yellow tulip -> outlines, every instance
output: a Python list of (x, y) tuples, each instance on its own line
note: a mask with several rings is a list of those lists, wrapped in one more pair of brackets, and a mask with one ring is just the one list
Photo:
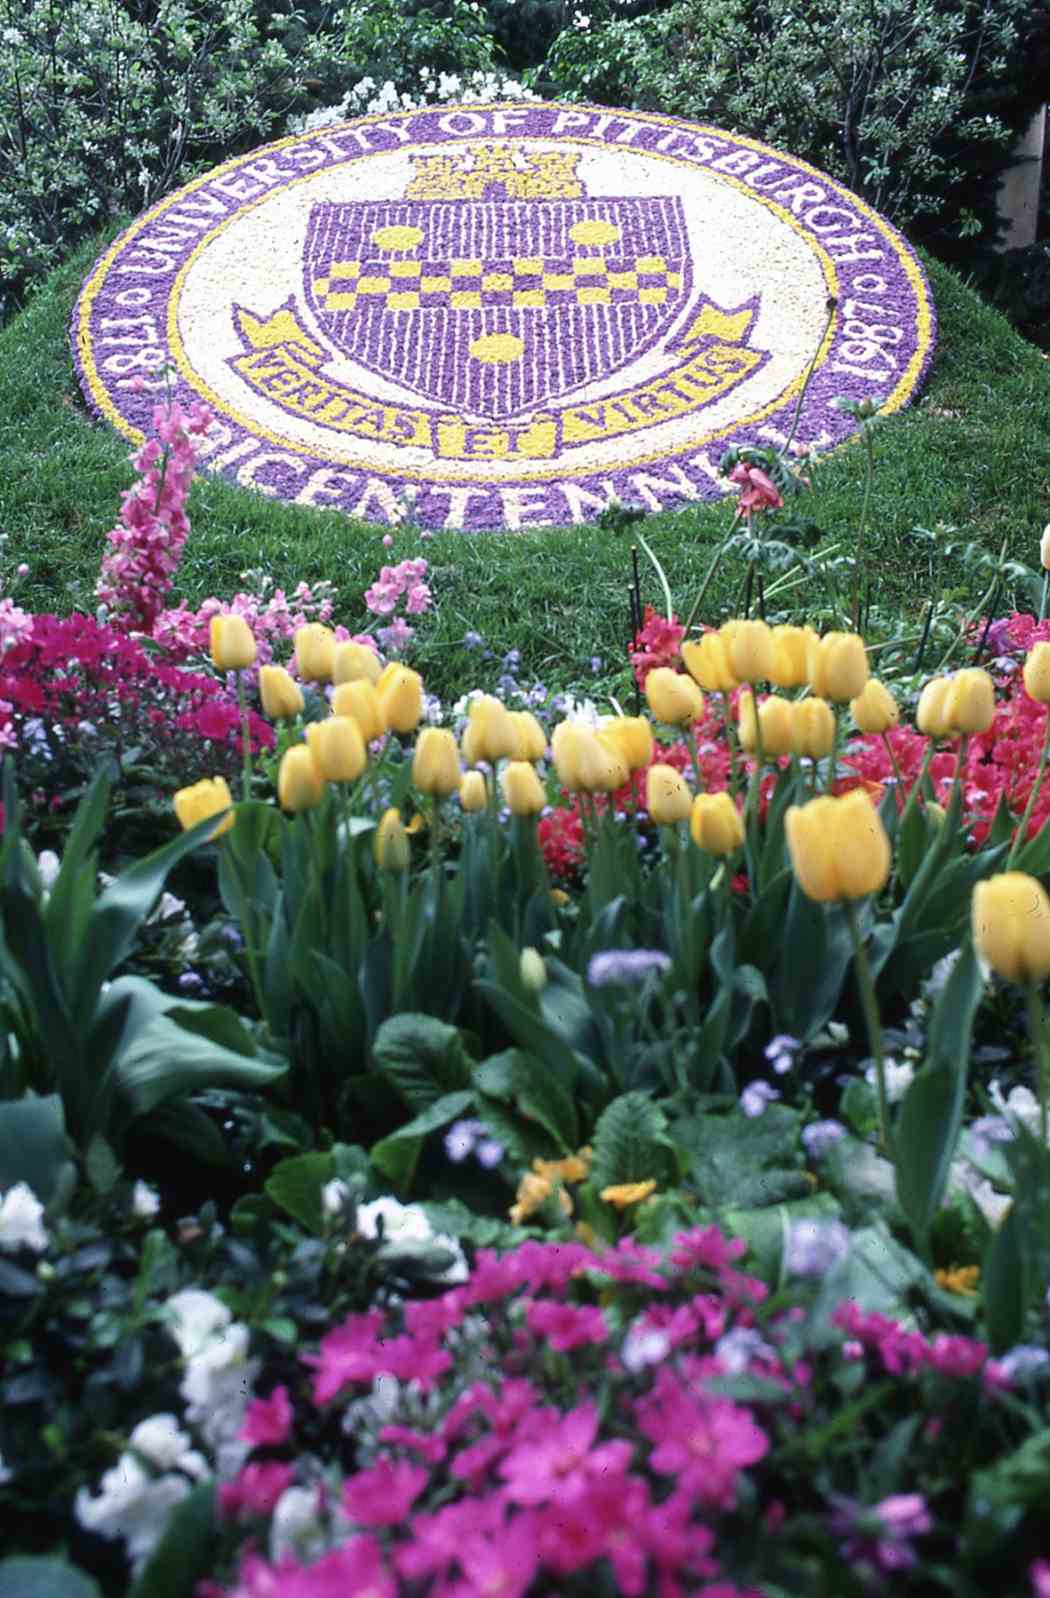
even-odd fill
[(259, 670), (259, 686), (263, 714), (273, 720), (293, 717), (302, 712), (305, 703), (301, 689), (285, 668), (274, 665), (264, 665)]
[(842, 702), (859, 697), (869, 676), (867, 655), (862, 638), (854, 633), (831, 632), (822, 638), (811, 640), (807, 650), (807, 675), (811, 689), (816, 696)]
[(646, 784), (646, 808), (652, 820), (659, 825), (672, 825), (690, 818), (693, 795), (679, 772), (669, 765), (657, 763), (649, 767)]
[(646, 717), (608, 716), (601, 719), (598, 729), (599, 740), (620, 757), (632, 771), (646, 769), (651, 762), (653, 750), (653, 738), (651, 724)]
[(972, 734), (986, 732), (992, 725), (995, 715), (995, 690), (993, 680), (987, 672), (980, 668), (966, 668), (957, 671), (951, 676), (944, 709), (951, 731), (956, 734)]
[(468, 722), (463, 734), (462, 745), (464, 758), (470, 766), (482, 761), (492, 764), (505, 757), (517, 759), (522, 736), (506, 706), (492, 695), (481, 695), (470, 702)]
[(388, 730), (376, 686), (364, 678), (341, 683), (334, 690), (332, 697), (332, 710), (335, 715), (350, 718), (357, 722), (364, 740), (368, 744)]
[(1050, 643), (1038, 642), (1031, 649), (1026, 659), (1023, 675), (1024, 685), (1029, 696), (1038, 703), (1050, 704)]
[(775, 658), (775, 647), (771, 629), (761, 620), (738, 619), (726, 623), (719, 632), (725, 644), (729, 668), (738, 681), (753, 682), (770, 678)]
[(465, 772), (461, 778), (459, 790), (460, 805), (465, 812), (474, 813), (484, 810), (488, 802), (488, 793), (485, 775), (478, 770)]
[(367, 762), (367, 753), (359, 725), (353, 718), (335, 715), (326, 720), (311, 722), (306, 729), (308, 747), (324, 779), (328, 781), (343, 783), (353, 782), (362, 774)]
[(256, 641), (244, 617), (236, 614), (213, 615), (210, 624), (210, 651), (212, 660), (217, 669), (224, 672), (247, 668), (255, 662), (257, 653)]
[(571, 791), (600, 792), (613, 791), (627, 782), (629, 775), (628, 765), (603, 744), (592, 729), (579, 723), (565, 722), (557, 727), (552, 738), (552, 753), (559, 781)]
[(731, 670), (725, 640), (716, 632), (705, 633), (698, 641), (681, 644), (681, 656), (689, 674), (702, 689), (708, 692), (728, 692), (739, 685)]
[[(202, 779), (193, 785), (179, 790), (173, 795), (173, 806), (178, 820), (183, 830), (188, 830), (208, 817), (229, 808), (233, 802), (227, 782), (222, 776), (209, 779)], [(231, 812), (208, 836), (207, 841), (212, 842), (233, 827), (235, 818)]]
[(377, 653), (370, 646), (350, 641), (335, 645), (332, 661), (332, 680), (337, 685), (354, 681), (365, 680), (373, 684), (378, 680), (383, 668)]
[(419, 674), (411, 669), (395, 663), (384, 670), (376, 684), (381, 712), (387, 727), (401, 734), (406, 734), (416, 729), (422, 714), (422, 679)]
[(881, 820), (867, 793), (857, 788), (842, 797), (820, 797), (801, 806), (789, 806), (785, 819), (785, 829), (792, 865), (799, 885), (808, 897), (818, 902), (859, 899), (882, 888), (890, 872), (891, 848)]
[(777, 625), (772, 630), (774, 653), (773, 665), (768, 679), (779, 688), (788, 689), (803, 686), (808, 682), (807, 667), (807, 653), (811, 642), (818, 638), (812, 628), (787, 625)]
[(461, 776), (459, 753), (454, 734), (447, 729), (429, 727), (420, 732), (416, 743), (412, 768), (412, 781), (421, 792), (437, 797), (447, 797), (459, 791)]
[(691, 836), (698, 847), (713, 855), (724, 856), (732, 853), (743, 844), (744, 830), (741, 816), (728, 792), (723, 791), (715, 794), (699, 794), (693, 800), (690, 819)]
[(761, 733), (763, 758), (772, 759), (794, 752), (794, 740), (793, 703), (776, 696), (770, 696), (759, 705), (756, 720), (754, 698), (749, 690), (740, 695), (739, 704), (738, 736), (742, 747), (746, 752), (756, 752), (758, 745), (758, 732)]
[(509, 712), (511, 721), (518, 735), (518, 743), (513, 759), (535, 762), (543, 759), (547, 751), (547, 738), (542, 726), (534, 714), (528, 711)]
[(897, 703), (885, 685), (878, 678), (869, 678), (860, 694), (851, 700), (850, 708), (855, 724), (860, 732), (867, 734), (882, 734), (898, 722), (900, 713)]
[(1050, 898), (1037, 878), (1021, 872), (1006, 872), (975, 885), (972, 898), (972, 928), (975, 949), (999, 975), (1013, 983), (1041, 983), (1050, 973)]
[(952, 730), (946, 713), (947, 701), (950, 689), (950, 677), (935, 677), (925, 684), (919, 698), (916, 714), (916, 723), (921, 733), (935, 740), (946, 738)]
[(282, 758), (278, 774), (278, 796), (280, 805), (286, 810), (297, 812), (313, 808), (321, 802), (325, 788), (325, 779), (311, 749), (307, 744), (299, 744), (288, 749)]
[(1040, 541), (1040, 559), (1042, 567), (1047, 570), (1050, 570), (1050, 523), (1044, 529)]
[(522, 949), (519, 965), (519, 971), (522, 984), (529, 993), (538, 994), (546, 987), (548, 980), (546, 967), (542, 956), (536, 948), (530, 946)]
[(817, 761), (829, 755), (833, 746), (835, 731), (835, 717), (831, 707), (823, 699), (809, 697), (791, 704), (792, 737), (792, 752)]
[(332, 677), (334, 663), (335, 641), (334, 633), (321, 623), (308, 623), (297, 629), (294, 635), (294, 647), (299, 676), (304, 681), (329, 681)]
[(533, 765), (526, 761), (511, 761), (505, 767), (499, 780), (505, 803), (515, 816), (537, 815), (547, 804), (547, 795), (543, 784), (540, 780)]
[(408, 835), (396, 808), (391, 807), (385, 811), (376, 829), (374, 841), (374, 852), (377, 863), (381, 869), (397, 872), (406, 870), (409, 864), (411, 848)]
[(685, 725), (693, 723), (703, 715), (704, 700), (696, 684), (690, 676), (678, 673), (669, 668), (656, 668), (647, 674), (645, 686), (646, 698), (655, 717), (660, 721), (675, 725)]

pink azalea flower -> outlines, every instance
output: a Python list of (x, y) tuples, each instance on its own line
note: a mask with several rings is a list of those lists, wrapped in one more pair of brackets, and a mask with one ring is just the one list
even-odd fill
[(724, 1399), (694, 1396), (666, 1366), (659, 1370), (651, 1393), (636, 1400), (635, 1413), (641, 1432), (655, 1444), (649, 1463), (660, 1474), (676, 1475), (702, 1501), (724, 1509), (733, 1507), (737, 1472), (766, 1455), (770, 1443), (765, 1433), (754, 1423), (748, 1411)]
[(362, 1314), (351, 1314), (342, 1325), (326, 1335), (322, 1341), (317, 1355), (303, 1355), (303, 1363), (315, 1367), (317, 1373), (314, 1380), (313, 1401), (319, 1407), (326, 1404), (350, 1383), (370, 1382), (377, 1371), (379, 1333), (383, 1326), (383, 1314), (375, 1310)]
[(247, 1464), (235, 1479), (219, 1486), (219, 1505), (221, 1514), (229, 1519), (243, 1515), (264, 1516), (271, 1513), (282, 1495), (294, 1478), (294, 1467), (280, 1462), (255, 1462)]
[(536, 1336), (546, 1339), (552, 1349), (558, 1352), (566, 1352), (591, 1343), (601, 1344), (609, 1339), (609, 1329), (602, 1311), (595, 1306), (578, 1306), (562, 1302), (533, 1300), (529, 1303), (525, 1318), (530, 1329)]
[(293, 1415), (287, 1387), (282, 1385), (275, 1388), (268, 1398), (255, 1398), (249, 1405), (238, 1437), (254, 1446), (279, 1445), (286, 1441), (290, 1433)]
[(727, 1239), (717, 1226), (711, 1226), (675, 1234), (669, 1261), (681, 1271), (702, 1268), (718, 1270), (739, 1258), (746, 1252), (746, 1243), (739, 1239)]
[(598, 1411), (594, 1403), (586, 1403), (569, 1412), (539, 1435), (516, 1445), (498, 1467), (498, 1474), (506, 1481), (505, 1494), (510, 1501), (527, 1505), (540, 1505), (554, 1498), (564, 1503), (585, 1487), (587, 1473), (622, 1472), (627, 1468), (633, 1449), (629, 1443), (613, 1441), (591, 1451), (598, 1428)]
[(467, 1598), (522, 1598), (539, 1568), (539, 1553), (533, 1516), (519, 1515), (489, 1534), (475, 1532), (465, 1538), (458, 1551), (458, 1560), (466, 1580), (461, 1586), (452, 1590)]
[(971, 1376), (981, 1369), (987, 1358), (989, 1348), (986, 1344), (972, 1340), (964, 1336), (939, 1333), (934, 1336), (929, 1348), (929, 1361), (932, 1368), (943, 1374), (958, 1377)]
[(406, 1518), (412, 1504), (425, 1487), (428, 1477), (427, 1468), (407, 1462), (380, 1458), (371, 1469), (359, 1472), (344, 1483), (342, 1503), (344, 1511), (353, 1522), (365, 1526), (397, 1525)]
[(1037, 1559), (1029, 1568), (1028, 1575), (1033, 1587), (1033, 1598), (1050, 1598), (1050, 1561), (1043, 1559)]

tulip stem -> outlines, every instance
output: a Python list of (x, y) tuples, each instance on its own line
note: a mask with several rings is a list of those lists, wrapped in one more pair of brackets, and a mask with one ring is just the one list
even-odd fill
[(846, 899), (844, 905), (853, 948), (857, 983), (870, 1046), (875, 1061), (879, 1128), (879, 1149), (891, 1154), (891, 1141), (881, 1019), (871, 969), (860, 933), (854, 902)]
[(729, 756), (729, 779), (730, 793), (735, 802), (739, 785), (736, 757), (736, 743), (734, 727), (730, 710), (729, 693), (727, 689), (721, 693), (726, 739)]
[(748, 830), (754, 832), (754, 844), (757, 859), (758, 845), (758, 827), (760, 792), (764, 761), (764, 749), (757, 697), (752, 687), (752, 701), (754, 712), (755, 740), (755, 764), (747, 794)]
[(249, 721), (244, 689), (243, 672), (238, 671), (237, 676), (238, 700), (242, 733), (242, 796), (245, 801), (249, 800), (251, 795), (251, 779), (252, 775)]
[(874, 453), (870, 425), (865, 425), (860, 429), (866, 450), (867, 464), (856, 553), (854, 560), (851, 604), (852, 630), (858, 633), (860, 629), (860, 580), (863, 561), (871, 492), (874, 473)]
[(1027, 1011), (1029, 1030), (1035, 1057), (1035, 1073), (1040, 1109), (1040, 1141), (1044, 1149), (1047, 1145), (1050, 1122), (1050, 1057), (1047, 1046), (1045, 1011), (1040, 996), (1039, 982), (1031, 981), (1026, 984)]
[(829, 795), (833, 795), (837, 771), (837, 759), (841, 730), (842, 714), (837, 704), (834, 708), (834, 726), (832, 742), (829, 758), (829, 770), (826, 791)]
[(691, 760), (691, 765), (697, 792), (699, 793), (704, 791), (703, 779), (699, 763), (695, 724), (691, 722), (686, 730), (686, 740)]
[(1002, 868), (1004, 872), (1012, 870), (1016, 857), (1026, 841), (1029, 822), (1043, 781), (1050, 752), (1050, 710), (1048, 710), (1040, 759), (1034, 784), (1031, 789), (1025, 809), (1018, 825), (1006, 863)]
[(897, 787), (897, 808), (899, 814), (905, 804), (904, 781), (900, 767), (886, 731), (880, 734), (893, 770)]

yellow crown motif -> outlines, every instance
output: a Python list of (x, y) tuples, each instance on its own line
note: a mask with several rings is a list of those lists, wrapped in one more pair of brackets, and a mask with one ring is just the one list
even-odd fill
[(527, 153), (519, 146), (492, 144), (468, 149), (459, 154), (417, 158), (414, 162), (415, 173), (405, 192), (404, 198), (430, 200), (502, 198), (510, 199), (581, 198), (585, 191), (575, 172), (578, 156), (572, 152), (555, 150)]

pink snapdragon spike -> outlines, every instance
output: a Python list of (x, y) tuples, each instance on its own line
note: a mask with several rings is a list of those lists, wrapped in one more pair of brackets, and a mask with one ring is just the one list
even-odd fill
[(783, 500), (778, 489), (768, 474), (759, 467), (739, 462), (729, 474), (729, 480), (740, 485), (742, 489), (738, 502), (739, 510), (749, 517), (753, 512), (782, 507)]
[(150, 633), (168, 595), (190, 528), (185, 506), (195, 467), (196, 441), (210, 429), (213, 417), (208, 407), (195, 402), (185, 410), (176, 402), (155, 407), (153, 419), (155, 437), (148, 440), (132, 459), (141, 479), (123, 496), (119, 524), (109, 533), (96, 590), (97, 598), (107, 606), (112, 622), (124, 630)]

